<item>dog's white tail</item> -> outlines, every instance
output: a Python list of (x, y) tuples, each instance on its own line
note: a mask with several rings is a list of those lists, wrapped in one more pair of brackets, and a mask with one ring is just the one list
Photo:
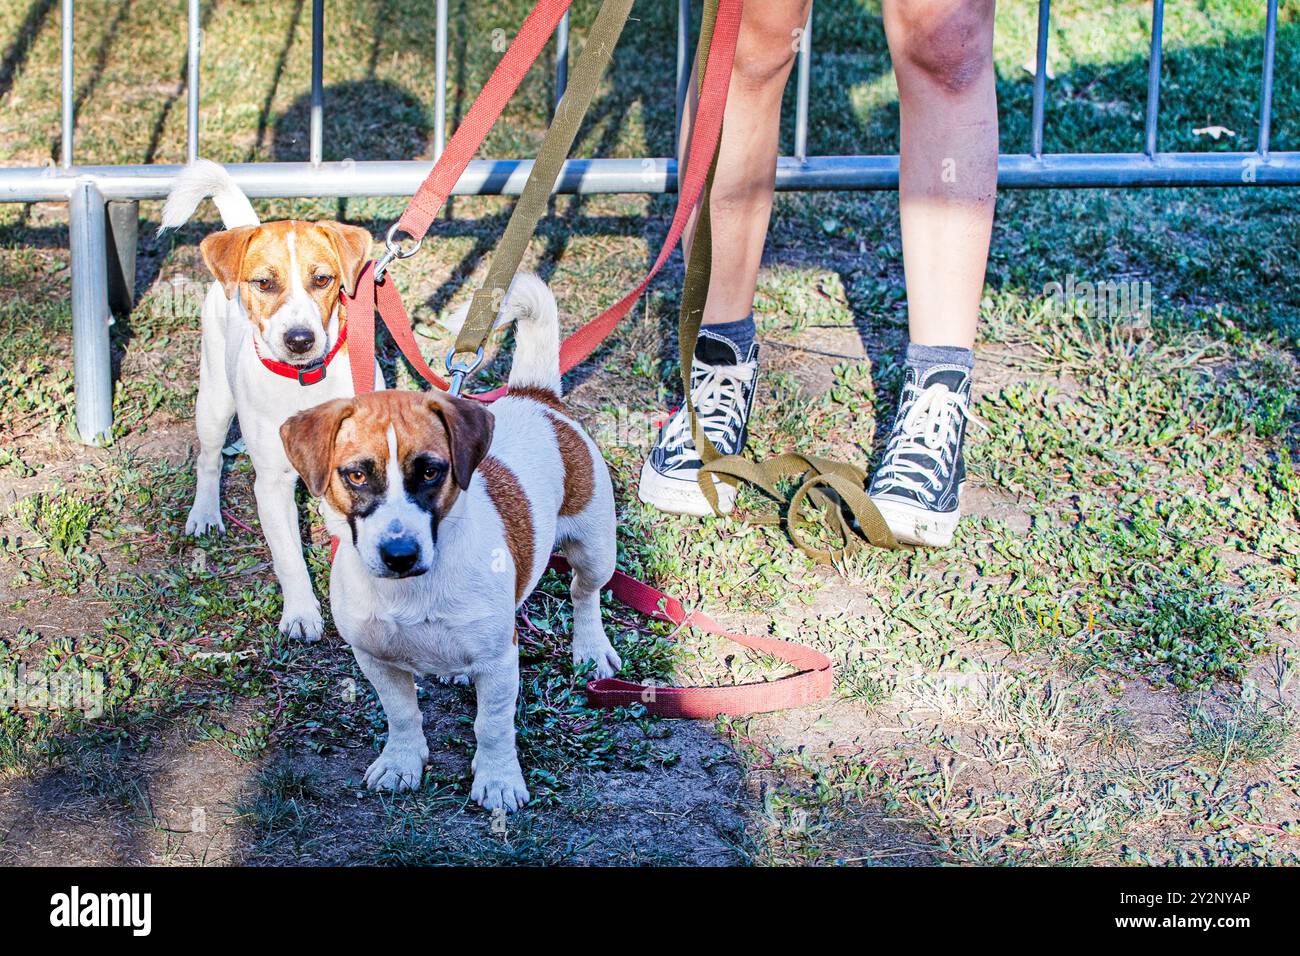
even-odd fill
[[(533, 273), (519, 273), (514, 279), (502, 302), (493, 328), (501, 328), (513, 322), (516, 326), (514, 359), (508, 381), (511, 387), (536, 386), (561, 394), (561, 380), (559, 364), (559, 331), (558, 306), (550, 288)], [(440, 323), (453, 332), (458, 334), (468, 315), (469, 307), (468, 301)]]
[(190, 217), (203, 199), (211, 196), (227, 229), (243, 226), (260, 225), (260, 220), (247, 198), (222, 166), (209, 160), (198, 159), (184, 167), (170, 190), (162, 212), (160, 232), (183, 225)]

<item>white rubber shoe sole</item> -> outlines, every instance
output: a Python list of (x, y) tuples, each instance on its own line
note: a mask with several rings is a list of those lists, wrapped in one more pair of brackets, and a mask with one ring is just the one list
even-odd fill
[[(667, 513), (704, 517), (713, 515), (713, 511), (695, 479), (686, 480), (663, 475), (654, 469), (647, 460), (643, 465), (638, 486), (638, 497), (641, 501)], [(737, 488), (714, 478), (721, 512), (727, 514), (733, 510)]]
[[(960, 506), (952, 512), (940, 513), (891, 499), (872, 499), (899, 543), (929, 547), (946, 547), (951, 544), (960, 518)], [(964, 484), (958, 490), (959, 501)]]

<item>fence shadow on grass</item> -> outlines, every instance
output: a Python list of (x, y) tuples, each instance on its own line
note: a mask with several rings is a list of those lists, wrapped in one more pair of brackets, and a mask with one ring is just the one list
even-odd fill
[(14, 83), (15, 78), (22, 70), (28, 60), (34, 40), (41, 31), (50, 15), (56, 7), (58, 0), (31, 0), (26, 13), (13, 38), (0, 58), (0, 99), (7, 95)]

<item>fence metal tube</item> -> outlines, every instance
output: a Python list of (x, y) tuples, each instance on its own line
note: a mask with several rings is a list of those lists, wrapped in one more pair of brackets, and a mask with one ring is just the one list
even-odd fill
[(1270, 146), (1272, 98), (1277, 25), (1278, 4), (1277, 0), (1268, 0), (1263, 68), (1262, 72), (1260, 114), (1258, 140), (1258, 152), (1264, 157), (1268, 157)]
[(88, 444), (104, 444), (110, 439), (112, 426), (112, 394), (105, 208), (105, 200), (92, 181), (80, 180), (69, 195), (69, 233), (70, 239), (74, 369), (77, 431), (81, 440)]
[(556, 44), (555, 65), (555, 105), (557, 109), (567, 87), (569, 66), (569, 38), (570, 12), (566, 11), (559, 22), (555, 35)]
[[(1281, 185), (1300, 186), (1300, 152), (1274, 152), (1265, 163), (1252, 151), (1225, 153), (1161, 153), (1154, 162), (1141, 153), (1005, 155), (999, 159), (999, 188), (1118, 188), (1123, 187)], [(363, 161), (357, 162), (232, 164), (226, 167), (245, 194), (255, 198), (329, 198), (411, 196), (432, 168), (428, 161)], [(106, 200), (164, 199), (181, 168), (176, 165), (78, 166), (66, 172), (57, 168), (0, 168), (0, 202), (65, 202), (82, 177), (92, 180)], [(810, 156), (802, 163), (789, 156), (778, 160), (776, 188), (782, 191), (897, 188), (897, 156)], [(676, 190), (677, 163), (670, 159), (574, 159), (565, 164), (556, 188), (561, 193), (657, 193)], [(531, 169), (532, 160), (474, 160), (453, 189), (455, 195), (518, 195)]]
[(74, 0), (63, 0), (61, 11), (62, 48), (61, 53), (61, 109), (62, 137), (60, 147), (60, 159), (62, 167), (69, 168), (73, 163), (73, 141), (75, 121), (74, 82)]
[(679, 0), (677, 22), (676, 99), (674, 153), (680, 154), (681, 133), (686, 99), (689, 87), (690, 69), (689, 62), (690, 0)]
[(448, 0), (436, 0), (435, 60), (434, 145), (433, 149), (435, 162), (441, 156), (445, 148), (446, 132), (447, 78), (448, 42)]
[(199, 152), (199, 71), (201, 35), (200, 0), (188, 0), (187, 102), (187, 160), (191, 162), (198, 158)]
[(1275, 154), (1268, 164), (1261, 164), (1254, 152), (1228, 153), (1161, 153), (1154, 162), (1142, 154), (1048, 154), (1036, 159), (1026, 156), (1002, 156), (999, 162), (999, 188), (1123, 188), (1148, 187), (1227, 187), (1249, 185), (1300, 185), (1300, 153)]
[(107, 228), (106, 235), (107, 291), (109, 308), (113, 313), (126, 315), (130, 313), (134, 305), (134, 291), (136, 272), (139, 220), (139, 201), (127, 201), (107, 202), (106, 216)]
[(312, 15), (310, 137), (309, 158), (311, 163), (315, 165), (323, 161), (323, 68), (324, 0), (313, 0)]
[(1153, 0), (1147, 99), (1144, 139), (1144, 152), (1149, 157), (1154, 157), (1157, 151), (1158, 117), (1162, 53), (1164, 0)]
[(795, 158), (802, 163), (807, 157), (807, 143), (809, 100), (812, 22), (813, 12), (810, 5), (807, 22), (799, 36), (798, 51), (798, 66), (796, 108), (795, 149)]
[(1041, 157), (1043, 149), (1047, 60), (1049, 36), (1050, 0), (1039, 0), (1035, 64), (1035, 71), (1033, 80), (1031, 138), (1030, 154), (1034, 157)]

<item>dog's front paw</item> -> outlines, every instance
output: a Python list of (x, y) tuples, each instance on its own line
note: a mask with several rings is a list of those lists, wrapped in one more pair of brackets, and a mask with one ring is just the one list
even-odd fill
[(286, 605), (279, 624), (280, 632), (291, 637), (298, 637), (309, 643), (320, 641), (324, 628), (323, 619), (318, 607)]
[(421, 740), (419, 744), (395, 744), (390, 742), (384, 749), (379, 758), (372, 763), (364, 775), (364, 782), (369, 789), (399, 792), (418, 789), (421, 784), (424, 766), (428, 756), (427, 744)]
[(600, 641), (592, 642), (590, 646), (575, 642), (573, 649), (573, 659), (576, 667), (589, 661), (594, 664), (597, 678), (606, 678), (614, 676), (622, 667), (621, 658), (602, 633)]
[(466, 674), (449, 675), (435, 674), (434, 679), (439, 683), (445, 685), (468, 686), (471, 682), (470, 677)]
[(201, 506), (196, 502), (190, 510), (184, 530), (187, 535), (198, 536), (214, 531), (224, 534), (226, 529), (219, 508), (212, 508)]
[(530, 798), (517, 758), (513, 755), (507, 760), (490, 761), (482, 760), (476, 754), (473, 764), (474, 777), (470, 797), (490, 812), (500, 809), (508, 813), (520, 809)]

